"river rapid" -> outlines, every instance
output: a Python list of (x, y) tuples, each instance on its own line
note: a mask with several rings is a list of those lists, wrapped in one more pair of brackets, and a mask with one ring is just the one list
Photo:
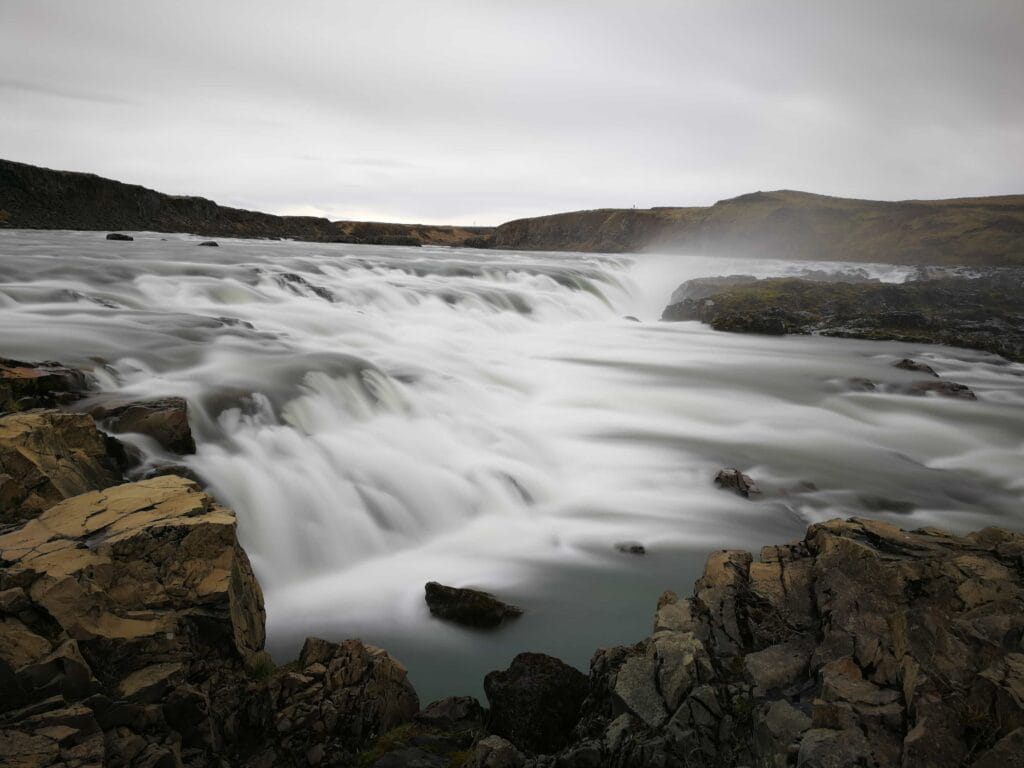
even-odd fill
[[(884, 265), (793, 263), (679, 256), (504, 252), (434, 247), (404, 248), (223, 239), (215, 250), (188, 236), (136, 233), (134, 243), (107, 242), (102, 232), (0, 231), (0, 356), (26, 360), (52, 359), (91, 370), (103, 391), (138, 399), (166, 395), (187, 397), (199, 451), (184, 460), (238, 516), (240, 536), (266, 594), (269, 648), (279, 663), (294, 657), (304, 636), (362, 637), (404, 661), (423, 701), (449, 694), (480, 694), (482, 676), (524, 649), (552, 653), (584, 669), (594, 648), (639, 640), (648, 634), (657, 597), (664, 588), (688, 594), (709, 550), (752, 548), (799, 538), (810, 522), (868, 514), (908, 527), (943, 526), (960, 532), (995, 524), (1024, 530), (1024, 368), (989, 354), (945, 347), (811, 337), (767, 337), (718, 333), (696, 323), (661, 323), (658, 318), (676, 285), (689, 278), (739, 273), (765, 276), (859, 269), (888, 282), (906, 279), (909, 269)], [(472, 631), (430, 618), (422, 589), (428, 580), (485, 589), (525, 608), (524, 616), (494, 631)], [(903, 356), (918, 359), (977, 392), (977, 402), (896, 394), (885, 387), (921, 377), (891, 366)], [(751, 502), (713, 487), (715, 472), (737, 466), (760, 482), (764, 498)], [(143, 437), (129, 436), (151, 463), (171, 459)], [(857, 391), (847, 380), (864, 376), (882, 385), (877, 392)], [(620, 542), (640, 542), (645, 556), (618, 551)]]

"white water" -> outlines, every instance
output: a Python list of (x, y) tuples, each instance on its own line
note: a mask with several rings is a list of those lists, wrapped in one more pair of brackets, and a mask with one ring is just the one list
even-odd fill
[[(670, 257), (524, 253), (222, 240), (220, 249), (197, 248), (195, 238), (139, 233), (134, 243), (106, 242), (102, 233), (0, 231), (0, 356), (91, 366), (103, 389), (138, 398), (174, 394), (187, 397), (200, 450), (186, 461), (239, 516), (241, 536), (266, 593), (271, 651), (286, 660), (306, 634), (365, 637), (406, 660), (423, 697), (477, 691), (482, 675), (522, 650), (548, 650), (582, 666), (595, 647), (644, 637), (660, 590), (689, 591), (708, 550), (724, 546), (751, 548), (798, 537), (811, 521), (869, 513), (912, 527), (939, 525), (963, 531), (993, 524), (1024, 528), (1024, 368), (982, 353), (939, 347), (802, 337), (760, 337), (717, 333), (695, 323), (667, 324), (656, 321), (675, 286), (691, 277), (737, 273), (765, 275), (854, 266)], [(427, 580), (486, 588), (526, 607), (526, 616), (494, 633), (473, 632), (429, 619), (421, 590)], [(843, 380), (863, 376), (884, 384), (918, 378), (890, 365), (906, 355), (927, 361), (945, 377), (967, 384), (979, 394), (977, 402), (850, 391)], [(752, 503), (715, 489), (711, 480), (721, 466), (741, 466), (769, 492)], [(906, 269), (856, 264), (885, 280), (902, 280)], [(645, 558), (621, 554), (613, 545), (627, 539), (647, 546)], [(878, 513), (879, 499), (914, 506), (910, 513)], [(138, 440), (153, 461), (165, 459), (153, 445)], [(801, 481), (814, 482), (818, 491), (798, 492)]]

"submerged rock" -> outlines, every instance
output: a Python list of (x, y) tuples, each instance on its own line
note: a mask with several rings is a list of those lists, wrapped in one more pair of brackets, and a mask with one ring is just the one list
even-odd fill
[(923, 381), (915, 382), (905, 389), (907, 394), (918, 396), (925, 396), (931, 394), (945, 397), (969, 400), (977, 400), (976, 394), (965, 385), (949, 381), (941, 380), (939, 381)]
[(507, 618), (515, 618), (523, 613), (521, 608), (503, 602), (490, 593), (468, 588), (459, 588), (442, 585), (436, 582), (428, 582), (425, 587), (425, 598), (431, 614), (439, 618), (474, 627), (494, 627), (499, 625)]
[(199, 246), (206, 247), (219, 247), (219, 243), (215, 241), (205, 241), (198, 243)]
[(646, 549), (644, 545), (638, 542), (632, 541), (627, 541), (625, 542), (620, 542), (615, 544), (615, 549), (620, 552), (627, 554), (640, 555), (646, 555)]
[(939, 376), (931, 366), (908, 358), (904, 358), (892, 365), (897, 368), (905, 370), (923, 373), (936, 377)]
[(734, 468), (721, 469), (717, 474), (714, 481), (716, 485), (724, 490), (730, 490), (745, 498), (750, 498), (761, 493), (759, 488), (750, 476), (743, 473), (738, 469)]
[(111, 241), (132, 241), (135, 239), (133, 237), (122, 233), (110, 233), (106, 235), (106, 240)]

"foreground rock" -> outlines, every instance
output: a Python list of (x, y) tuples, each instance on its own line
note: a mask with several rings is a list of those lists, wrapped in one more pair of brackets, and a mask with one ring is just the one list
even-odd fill
[[(763, 548), (759, 562), (743, 551), (724, 551), (712, 554), (689, 600), (667, 592), (659, 603), (653, 634), (635, 646), (598, 650), (592, 661), (587, 694), (570, 742), (553, 755), (528, 758), (529, 766), (894, 766), (913, 767), (1019, 765), (1024, 759), (1024, 657), (1024, 536), (993, 528), (959, 538), (933, 529), (908, 533), (886, 524), (861, 519), (813, 525), (802, 542)], [(515, 733), (505, 736), (520, 749), (536, 753), (538, 745)]]
[(162, 477), (81, 494), (57, 503), (21, 527), (0, 536), (0, 763), (7, 765), (173, 766), (186, 765), (349, 765), (355, 753), (378, 734), (411, 717), (419, 706), (404, 669), (384, 652), (354, 641), (337, 644), (311, 638), (293, 668), (275, 670), (263, 652), (264, 618), (262, 594), (235, 533), (235, 516), (183, 477)]
[(0, 358), (0, 412), (20, 411), (69, 403), (79, 398), (89, 387), (88, 377), (81, 371), (53, 362), (25, 362)]
[(474, 627), (495, 627), (501, 624), (505, 619), (519, 616), (523, 612), (521, 608), (503, 602), (490, 593), (472, 589), (451, 587), (434, 582), (428, 582), (425, 587), (425, 598), (431, 614), (439, 618)]
[(97, 430), (89, 415), (54, 411), (33, 411), (28, 413), (9, 414), (0, 418), (0, 526), (25, 520), (72, 496), (110, 486), (120, 481), (121, 467), (117, 459), (119, 446)]
[(662, 320), (698, 320), (709, 324), (717, 330), (768, 334), (805, 333), (873, 339), (888, 339), (919, 343), (938, 343), (989, 351), (1015, 361), (1024, 361), (1024, 270), (1006, 268), (975, 278), (951, 276), (892, 284), (865, 282), (825, 282), (787, 278), (742, 281), (734, 280), (716, 290), (708, 290), (704, 279), (699, 285), (683, 284), (674, 295), (682, 298), (666, 307)]

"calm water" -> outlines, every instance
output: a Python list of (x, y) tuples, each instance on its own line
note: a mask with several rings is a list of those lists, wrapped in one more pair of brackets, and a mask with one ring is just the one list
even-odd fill
[[(964, 531), (994, 524), (1024, 529), (1024, 368), (986, 354), (941, 347), (800, 337), (769, 338), (718, 333), (696, 323), (665, 324), (657, 320), (673, 289), (687, 278), (723, 274), (798, 274), (805, 269), (852, 269), (855, 265), (797, 264), (647, 255), (627, 256), (473, 251), (223, 240), (219, 249), (197, 247), (194, 237), (141, 233), (134, 243), (108, 243), (101, 233), (0, 231), (0, 357), (56, 360), (92, 369), (104, 390), (137, 398), (178, 394), (188, 398), (199, 451), (186, 461), (239, 516), (240, 534), (267, 596), (269, 647), (280, 662), (290, 658), (308, 633), (339, 639), (355, 635), (386, 648), (407, 664), (423, 700), (456, 693), (480, 694), (482, 676), (523, 650), (546, 651), (584, 668), (595, 647), (639, 640), (648, 633), (657, 595), (666, 588), (688, 593), (709, 549), (751, 547), (798, 538), (810, 522), (868, 513), (911, 527), (938, 525)], [(422, 598), (427, 580), (488, 589), (527, 609), (523, 618), (494, 632), (470, 631), (431, 619)], [(905, 355), (926, 361), (944, 376), (974, 388), (978, 402), (851, 391), (844, 381), (857, 376), (892, 385), (918, 378), (891, 365)], [(712, 477), (721, 466), (741, 466), (768, 491), (754, 503), (714, 489)], [(903, 280), (907, 270), (883, 265), (856, 265), (889, 282)], [(647, 556), (626, 555), (614, 549), (623, 540), (643, 543)], [(163, 458), (154, 444), (135, 438), (152, 462)]]

